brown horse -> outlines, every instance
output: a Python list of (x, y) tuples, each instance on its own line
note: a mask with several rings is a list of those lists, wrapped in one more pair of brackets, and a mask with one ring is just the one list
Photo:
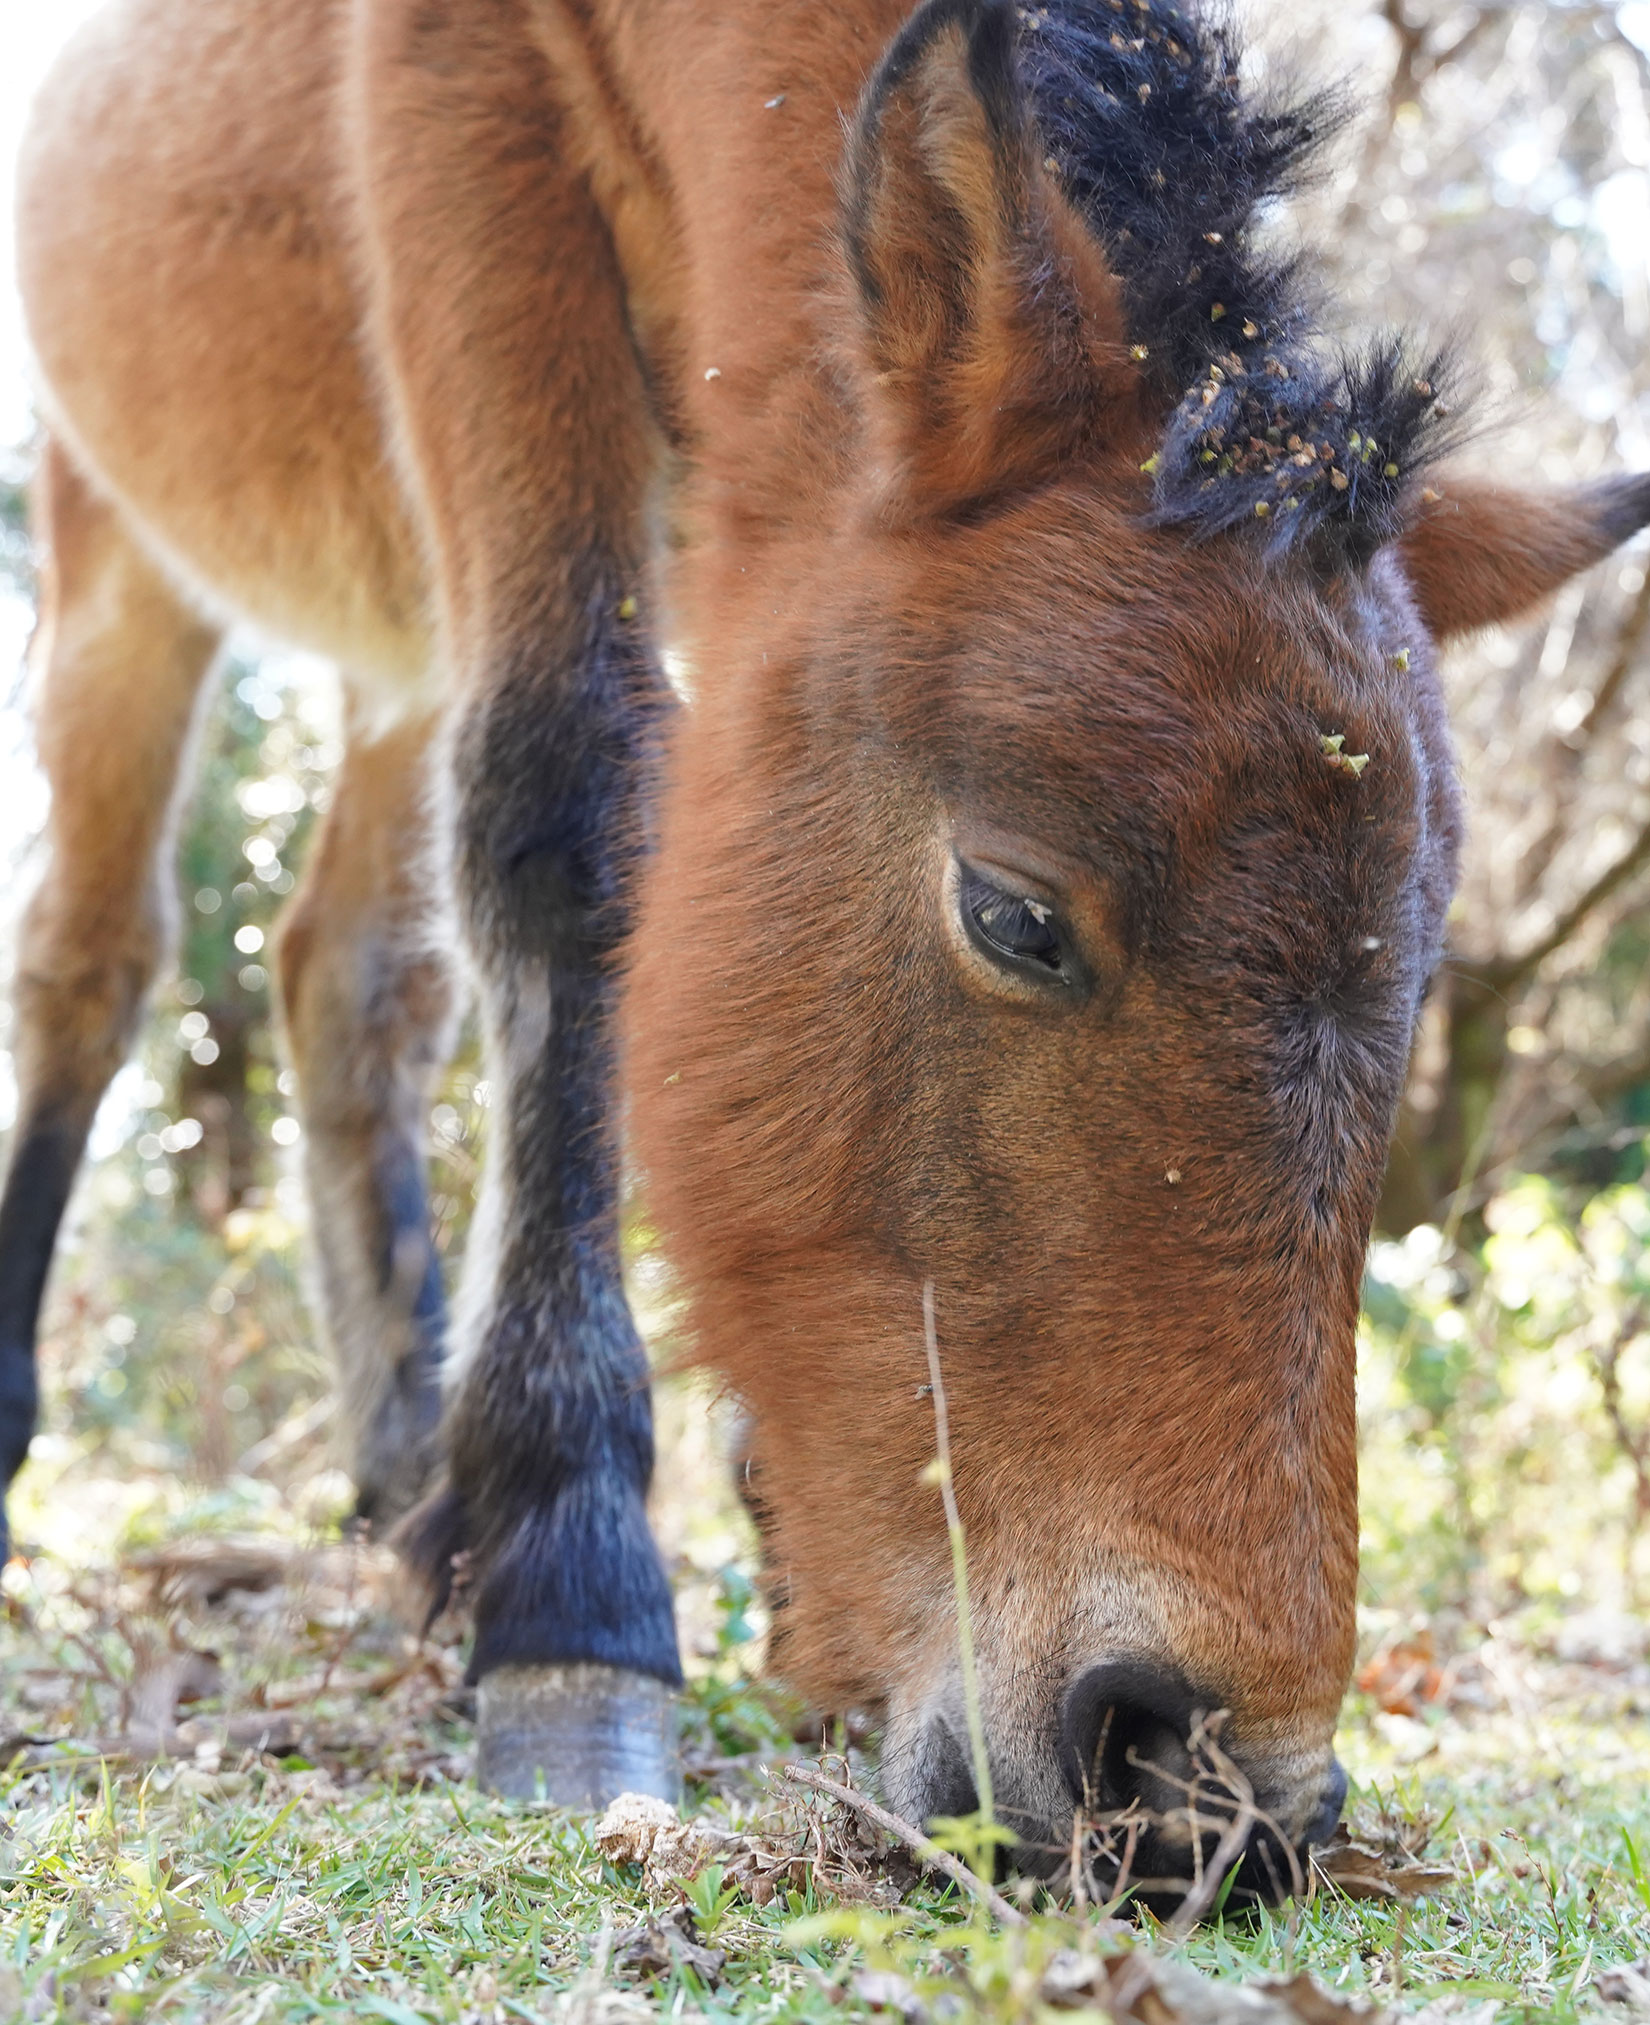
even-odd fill
[[(1356, 1539), (1352, 1353), (1360, 1269), (1417, 1008), (1441, 945), (1459, 823), (1433, 644), (1526, 607), (1650, 519), (1643, 480), (1539, 497), (1439, 474), (1441, 367), (1395, 343), (1343, 358), (1316, 337), (1297, 271), (1257, 252), (1252, 220), (1333, 125), (1331, 107), (1246, 102), (1231, 37), (1159, 0), (929, 0), (901, 27), (901, 0), (465, 0), (119, 0), (74, 43), (44, 95), (24, 160), (21, 263), (49, 422), (39, 736), (53, 785), (52, 852), (19, 965), (23, 1104), (0, 1226), (0, 1346), (13, 1468), (33, 1417), (32, 1332), (54, 1231), (89, 1122), (165, 946), (169, 815), (220, 624), (237, 613), (338, 660), (352, 702), (350, 756), (279, 960), (324, 1272), (367, 1511), (405, 1510), (433, 1461), (439, 1307), (419, 1183), (423, 1104), (450, 1016), (440, 898), (449, 890), (481, 996), (499, 1099), (484, 1201), (456, 1326), (437, 1480), (402, 1535), (438, 1587), (459, 1548), (472, 1569), (483, 1776), (575, 1800), (669, 1780), (672, 1607), (644, 1514), (652, 1458), (644, 1366), (618, 1280), (609, 1088), (620, 939), (628, 1131), (707, 1361), (743, 1401), (785, 1671), (822, 1704), (881, 1707), (887, 1792), (913, 1818), (974, 1805), (947, 1538), (933, 1487), (921, 1296), (932, 1283), (974, 1592), (985, 1728), (997, 1801), (1028, 1847), (1067, 1844), (1074, 1804), (1155, 1813), (1136, 1868), (1185, 1867), (1194, 1719), (1211, 1710), (1265, 1817), (1271, 1873), (1340, 1806), (1331, 1739), (1352, 1650)], [(692, 701), (667, 724), (656, 657), (669, 646)]]

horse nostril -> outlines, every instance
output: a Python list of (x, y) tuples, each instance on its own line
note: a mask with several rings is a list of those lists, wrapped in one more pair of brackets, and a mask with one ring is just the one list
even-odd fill
[[(1275, 1815), (1276, 1797), (1260, 1796), (1251, 1809), (1248, 1782), (1238, 1764), (1220, 1750), (1216, 1726), (1203, 1730), (1200, 1715), (1213, 1713), (1210, 1702), (1173, 1669), (1143, 1660), (1123, 1660), (1095, 1666), (1079, 1677), (1066, 1696), (1061, 1719), (1060, 1762), (1072, 1800), (1103, 1830), (1106, 1817), (1132, 1809), (1125, 1852), (1112, 1847), (1106, 1859), (1128, 1873), (1143, 1902), (1162, 1914), (1176, 1910), (1228, 1835), (1237, 1832), (1242, 1847), (1228, 1849), (1221, 1862), (1242, 1856), (1227, 1886), (1242, 1901), (1274, 1902), (1303, 1887), (1302, 1846), (1329, 1840), (1345, 1800), (1348, 1778), (1332, 1758), (1315, 1795), (1297, 1788)], [(1293, 1825), (1315, 1800), (1309, 1826), (1299, 1840)]]
[(1184, 1803), (1183, 1781), (1192, 1768), (1187, 1742), (1198, 1703), (1188, 1682), (1175, 1671), (1141, 1659), (1096, 1665), (1081, 1676), (1068, 1693), (1062, 1717), (1060, 1765), (1074, 1803), (1098, 1810), (1125, 1807), (1138, 1798), (1151, 1812), (1162, 1813)]
[(1348, 1786), (1348, 1775), (1338, 1759), (1332, 1758), (1320, 1806), (1305, 1836), (1307, 1846), (1316, 1846), (1326, 1843), (1332, 1838), (1344, 1807)]

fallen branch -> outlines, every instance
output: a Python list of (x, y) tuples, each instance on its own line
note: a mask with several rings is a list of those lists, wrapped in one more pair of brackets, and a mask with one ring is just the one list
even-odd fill
[[(1631, 609), (1619, 627), (1609, 665), (1579, 723), (1566, 733), (1548, 733), (1549, 774), (1562, 767), (1571, 780), (1592, 744), (1602, 722), (1612, 711), (1627, 680), (1640, 663), (1640, 651), (1650, 630), (1650, 575), (1648, 571)], [(1541, 835), (1522, 857), (1519, 867), (1519, 886), (1528, 897), (1535, 895), (1572, 828), (1574, 809), (1568, 796), (1560, 801), (1555, 792), (1555, 803)]]
[(1641, 823), (1631, 844), (1558, 916), (1546, 933), (1520, 954), (1497, 958), (1479, 967), (1487, 983), (1499, 993), (1509, 994), (1527, 983), (1548, 958), (1567, 945), (1617, 891), (1650, 865), (1650, 819)]
[(955, 1857), (940, 1848), (916, 1828), (848, 1786), (831, 1779), (810, 1767), (788, 1762), (777, 1768), (785, 1779), (810, 1788), (842, 1804), (909, 1848), (922, 1864), (939, 1871), (1005, 1925), (1027, 1926), (1027, 1917)]

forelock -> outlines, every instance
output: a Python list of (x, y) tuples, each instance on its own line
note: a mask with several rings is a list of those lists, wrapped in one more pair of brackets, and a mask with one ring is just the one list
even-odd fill
[(1360, 560), (1396, 535), (1419, 473), (1455, 441), (1448, 356), (1389, 332), (1352, 351), (1325, 340), (1303, 260), (1258, 245), (1265, 205), (1300, 188), (1349, 116), (1341, 91), (1262, 93), (1244, 86), (1240, 37), (1225, 16), (1152, 0), (1053, 0), (1019, 10), (1019, 53), (1051, 172), (1103, 245), (1123, 291), (1130, 341), (1168, 411), (1161, 442), (1150, 463), (1156, 519), (1204, 534), (1242, 527), (1273, 550), (1311, 543)]

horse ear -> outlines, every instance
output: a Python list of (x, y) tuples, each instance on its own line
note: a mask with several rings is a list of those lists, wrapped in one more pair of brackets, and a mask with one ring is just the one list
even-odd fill
[(1041, 478), (1100, 429), (1108, 408), (1135, 393), (1139, 375), (1129, 356), (1118, 287), (1093, 236), (1055, 188), (1042, 164), (1030, 106), (1016, 68), (1011, 0), (927, 0), (893, 44), (865, 90), (848, 143), (843, 190), (843, 239), (858, 299), (860, 355), (876, 452), (895, 496), (915, 512), (949, 512)]
[(1443, 639), (1514, 618), (1535, 605), (1650, 523), (1650, 473), (1555, 490), (1526, 491), (1475, 480), (1441, 477), (1424, 495), (1420, 515), (1399, 541), (1399, 548), (1419, 609), (1435, 639)]

